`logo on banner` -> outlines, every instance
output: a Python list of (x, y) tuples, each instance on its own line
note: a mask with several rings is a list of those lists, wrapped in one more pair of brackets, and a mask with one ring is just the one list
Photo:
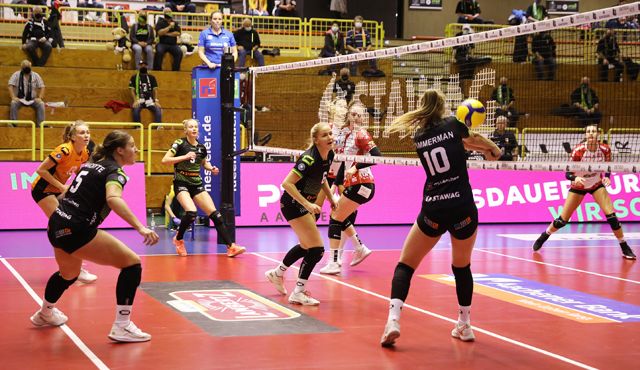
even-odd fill
[(230, 322), (264, 320), (271, 320), (290, 319), (300, 317), (300, 314), (269, 300), (250, 291), (242, 289), (217, 289), (213, 290), (203, 290), (177, 291), (169, 294), (176, 299), (166, 302), (179, 311), (186, 312), (199, 313), (213, 321), (221, 321)]
[(199, 98), (217, 98), (217, 78), (199, 78)]

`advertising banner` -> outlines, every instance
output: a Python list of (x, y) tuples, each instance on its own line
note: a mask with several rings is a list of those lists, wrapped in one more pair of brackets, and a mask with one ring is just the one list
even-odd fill
[(442, 10), (442, 6), (443, 0), (411, 0), (409, 5), (409, 9), (422, 10)]

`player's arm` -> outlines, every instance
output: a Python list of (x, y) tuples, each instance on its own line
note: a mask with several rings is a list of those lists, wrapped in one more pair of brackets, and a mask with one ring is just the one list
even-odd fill
[(472, 131), (469, 131), (469, 136), (463, 139), (465, 149), (470, 150), (474, 150), (482, 152), (487, 160), (495, 160), (499, 159), (502, 153), (500, 148), (494, 143), (490, 140), (481, 135), (476, 133)]
[(50, 184), (54, 186), (62, 192), (65, 192), (67, 187), (52, 175), (49, 170), (57, 164), (48, 156), (39, 166), (36, 171), (39, 176)]
[(188, 160), (192, 160), (196, 158), (196, 153), (191, 151), (190, 151), (184, 155), (176, 156), (177, 152), (175, 147), (174, 149), (175, 143), (165, 154), (161, 162), (162, 164), (167, 165), (171, 165)]
[(337, 202), (335, 201), (333, 192), (331, 188), (329, 187), (328, 182), (325, 178), (322, 184), (322, 188), (321, 188), (327, 199), (330, 203), (331, 204), (331, 208), (334, 209), (337, 207)]

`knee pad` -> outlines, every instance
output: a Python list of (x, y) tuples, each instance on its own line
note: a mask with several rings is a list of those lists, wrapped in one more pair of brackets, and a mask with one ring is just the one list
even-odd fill
[(353, 224), (352, 223), (350, 220), (350, 217), (349, 217), (343, 221), (341, 225), (341, 231), (344, 231)]
[(221, 213), (217, 210), (215, 211), (209, 215), (209, 218), (213, 221), (215, 226), (218, 226), (223, 224), (224, 223), (223, 220)]
[(328, 237), (331, 239), (341, 240), (342, 223), (332, 218), (330, 220), (328, 232)]
[(358, 210), (356, 210), (347, 218), (351, 224), (351, 225), (355, 225), (358, 212)]
[(606, 215), (607, 221), (611, 227), (612, 230), (619, 230), (621, 227), (621, 225), (615, 213), (610, 214)]
[(321, 261), (324, 253), (324, 247), (312, 247), (307, 250), (307, 254), (304, 258), (305, 261), (314, 265)]
[(122, 276), (130, 282), (130, 284), (134, 284), (136, 287), (140, 284), (141, 278), (142, 268), (140, 263), (139, 263), (123, 268), (121, 271)]
[(181, 221), (181, 224), (186, 223), (187, 226), (191, 224), (196, 218), (197, 216), (197, 212), (191, 211), (186, 211)]
[(569, 222), (564, 220), (559, 216), (553, 222), (553, 226), (557, 229), (559, 229), (565, 226)]

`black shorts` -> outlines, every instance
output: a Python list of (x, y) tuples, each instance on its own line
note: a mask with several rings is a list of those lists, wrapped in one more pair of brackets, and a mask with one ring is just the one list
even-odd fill
[(478, 211), (474, 202), (470, 204), (445, 210), (440, 209), (434, 210), (430, 210), (423, 206), (417, 220), (417, 225), (424, 234), (431, 237), (436, 237), (441, 235), (448, 231), (455, 239), (463, 240), (471, 237), (476, 230), (478, 225)]
[(604, 188), (604, 185), (602, 183), (600, 184), (594, 188), (586, 190), (582, 189), (578, 189), (570, 188), (569, 191), (570, 192), (581, 195), (591, 194), (595, 193), (598, 189), (603, 188)]
[(189, 193), (191, 198), (192, 198), (201, 193), (206, 191), (205, 190), (203, 184), (198, 185), (194, 185), (183, 182), (178, 181), (174, 181), (173, 184), (174, 188), (174, 192), (177, 197), (178, 192), (186, 191)]
[(60, 193), (46, 192), (36, 188), (33, 188), (31, 192), (32, 197), (36, 203), (38, 203), (43, 199), (51, 195), (56, 196), (56, 197), (60, 195)]
[(366, 203), (370, 201), (373, 197), (375, 193), (375, 184), (371, 183), (364, 184), (359, 184), (347, 187), (344, 191), (343, 196), (361, 205)]
[(81, 248), (95, 238), (98, 231), (97, 227), (88, 225), (87, 223), (74, 223), (64, 218), (57, 213), (54, 212), (49, 220), (47, 231), (47, 235), (51, 244), (56, 248), (59, 248), (70, 254)]
[[(289, 193), (284, 192), (282, 196), (280, 201), (281, 213), (286, 220), (289, 221), (303, 216), (309, 213), (306, 208), (305, 208), (288, 194)], [(316, 199), (312, 200), (309, 199), (310, 202), (314, 203)]]

